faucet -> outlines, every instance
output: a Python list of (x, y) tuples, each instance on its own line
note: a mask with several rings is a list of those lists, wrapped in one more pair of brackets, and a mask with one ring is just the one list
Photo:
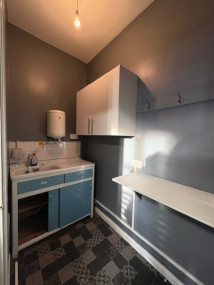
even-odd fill
[(27, 168), (26, 174), (27, 173), (29, 173), (29, 169), (28, 169), (30, 165), (31, 157), (31, 156), (29, 153), (26, 161), (25, 164)]

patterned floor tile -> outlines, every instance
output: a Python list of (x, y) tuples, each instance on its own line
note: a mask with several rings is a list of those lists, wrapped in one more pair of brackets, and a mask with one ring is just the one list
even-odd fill
[[(170, 284), (164, 282), (164, 278), (122, 238), (107, 224), (101, 218), (95, 214), (93, 218), (89, 217), (56, 233), (49, 237), (19, 252), (19, 285), (50, 285), (86, 285), (133, 285), (157, 285)], [(14, 281), (13, 274), (11, 272), (11, 280)]]
[(64, 248), (62, 246), (57, 248), (51, 252), (53, 257), (54, 261), (66, 254)]
[(130, 261), (135, 255), (132, 250), (128, 247), (125, 248), (121, 251), (120, 252), (123, 257), (128, 261)]
[(32, 274), (26, 278), (26, 285), (42, 285), (43, 283), (43, 277), (41, 271), (36, 271), (36, 272)]
[[(134, 279), (132, 280), (131, 284), (134, 285), (140, 285), (145, 284), (160, 285), (160, 283), (155, 283), (156, 275), (155, 277), (154, 273), (149, 270), (144, 270), (146, 271), (142, 271), (136, 275)], [(165, 285), (167, 285), (166, 283)]]
[(78, 250), (75, 246), (73, 242), (72, 241), (64, 245), (64, 249), (66, 253), (66, 255), (70, 257), (70, 262), (79, 257), (80, 255), (79, 251)]
[(61, 285), (61, 284), (58, 273), (56, 273), (52, 275), (45, 280), (44, 281), (43, 285)]
[(127, 262), (123, 257), (122, 255), (118, 253), (116, 257), (115, 256), (113, 260), (114, 262), (119, 268), (123, 268), (125, 264), (126, 266)]
[(48, 241), (50, 248), (51, 251), (55, 250), (55, 249), (60, 247), (61, 245), (60, 239), (57, 237), (53, 238), (50, 238)]
[(63, 284), (69, 280), (74, 276), (74, 272), (71, 265), (72, 264), (68, 264), (60, 270), (58, 272), (61, 283)]
[(96, 257), (93, 252), (92, 250), (89, 250), (87, 251), (81, 256), (86, 265), (87, 265), (96, 259)]
[(112, 246), (108, 247), (110, 248), (105, 249), (105, 251), (111, 259), (115, 258), (118, 254), (118, 251)]
[(88, 265), (88, 267), (92, 275), (94, 276), (98, 273), (97, 272), (101, 271), (101, 270), (107, 263), (111, 261), (110, 257), (104, 252), (92, 262)]
[(68, 233), (66, 234), (61, 237), (60, 236), (60, 241), (62, 246), (71, 241), (71, 238), (69, 234)]
[(135, 276), (139, 273), (135, 271), (134, 267), (128, 264), (129, 265), (125, 265), (121, 270), (121, 271), (123, 274), (125, 278), (125, 279), (129, 280), (130, 283), (135, 277)]
[(99, 229), (104, 235), (106, 237), (110, 236), (112, 233), (112, 232), (109, 228), (109, 227), (103, 224), (99, 224), (98, 227)]
[(125, 279), (124, 275), (120, 272), (121, 273), (117, 274), (113, 280), (113, 284), (118, 285), (128, 285), (129, 284), (128, 280)]
[(90, 249), (90, 248), (87, 243), (88, 242), (84, 242), (84, 243), (77, 247), (77, 249), (80, 255), (84, 253)]
[(105, 237), (104, 236), (102, 232), (96, 227), (92, 229), (91, 232), (93, 236), (93, 237), (88, 240), (87, 243), (89, 247), (89, 248), (93, 248), (94, 247), (102, 241), (103, 241)]
[(110, 278), (105, 271), (106, 270), (103, 270), (99, 271), (96, 275), (94, 281), (95, 279), (96, 284), (101, 285), (111, 284), (110, 283), (111, 279)]
[(107, 238), (112, 244), (113, 246), (120, 238), (120, 237), (117, 233), (113, 232), (112, 234), (107, 237)]
[(114, 261), (110, 261), (108, 264), (103, 267), (103, 269), (110, 278), (112, 280), (120, 271), (120, 270), (116, 264), (115, 265)]
[(42, 242), (35, 246), (34, 250), (37, 251), (38, 255), (38, 256), (42, 256), (50, 252), (51, 248), (50, 249), (49, 241), (47, 240), (43, 242)]
[(120, 239), (114, 244), (114, 248), (119, 252), (124, 251), (122, 250), (126, 249), (126, 247), (127, 247), (121, 239)]
[(40, 266), (39, 261), (38, 259), (30, 263), (26, 264), (20, 264), (19, 267), (19, 272), (22, 276), (22, 273), (25, 277), (25, 278), (33, 274), (39, 270), (40, 270)]
[(49, 252), (48, 254), (41, 256), (39, 256), (39, 258), (40, 268), (44, 268), (53, 262), (54, 262), (54, 258), (53, 257), (52, 252)]
[(85, 225), (85, 226), (89, 231), (93, 229), (93, 228), (97, 226), (93, 223), (95, 222), (90, 222), (86, 224)]
[(90, 272), (87, 267), (82, 258), (81, 257), (77, 259), (71, 264), (71, 265), (77, 279), (80, 284), (84, 284), (88, 282), (90, 278)]
[(79, 235), (79, 236), (73, 239), (73, 242), (76, 247), (77, 247), (84, 243), (85, 241), (81, 235)]
[(80, 235), (84, 238), (85, 241), (93, 237), (93, 236), (90, 230), (88, 230), (85, 226), (83, 227), (79, 230)]

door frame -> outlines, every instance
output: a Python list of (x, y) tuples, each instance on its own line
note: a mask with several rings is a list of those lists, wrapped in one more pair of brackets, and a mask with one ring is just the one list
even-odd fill
[(6, 123), (6, 74), (5, 59), (6, 29), (6, 0), (0, 0), (0, 79), (0, 141), (0, 264), (3, 266), (0, 266), (0, 284), (9, 284), (9, 267), (9, 238), (8, 200), (8, 185), (7, 181), (8, 177), (7, 151), (7, 146)]

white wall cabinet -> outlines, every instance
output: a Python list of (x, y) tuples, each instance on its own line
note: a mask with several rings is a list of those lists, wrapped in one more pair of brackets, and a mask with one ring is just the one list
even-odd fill
[(76, 133), (79, 135), (98, 135), (133, 136), (135, 135), (136, 123), (136, 110), (137, 88), (137, 81), (138, 77), (130, 71), (119, 65), (112, 70), (101, 77), (84, 88), (77, 92), (77, 102)]

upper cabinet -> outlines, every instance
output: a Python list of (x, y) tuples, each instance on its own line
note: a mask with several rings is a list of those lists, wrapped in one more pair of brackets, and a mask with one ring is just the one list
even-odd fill
[(136, 127), (136, 110), (137, 88), (137, 76), (123, 67), (119, 65), (112, 70), (101, 77), (84, 88), (77, 92), (77, 106), (76, 129), (76, 133), (79, 135), (104, 135), (127, 136), (134, 136)]

